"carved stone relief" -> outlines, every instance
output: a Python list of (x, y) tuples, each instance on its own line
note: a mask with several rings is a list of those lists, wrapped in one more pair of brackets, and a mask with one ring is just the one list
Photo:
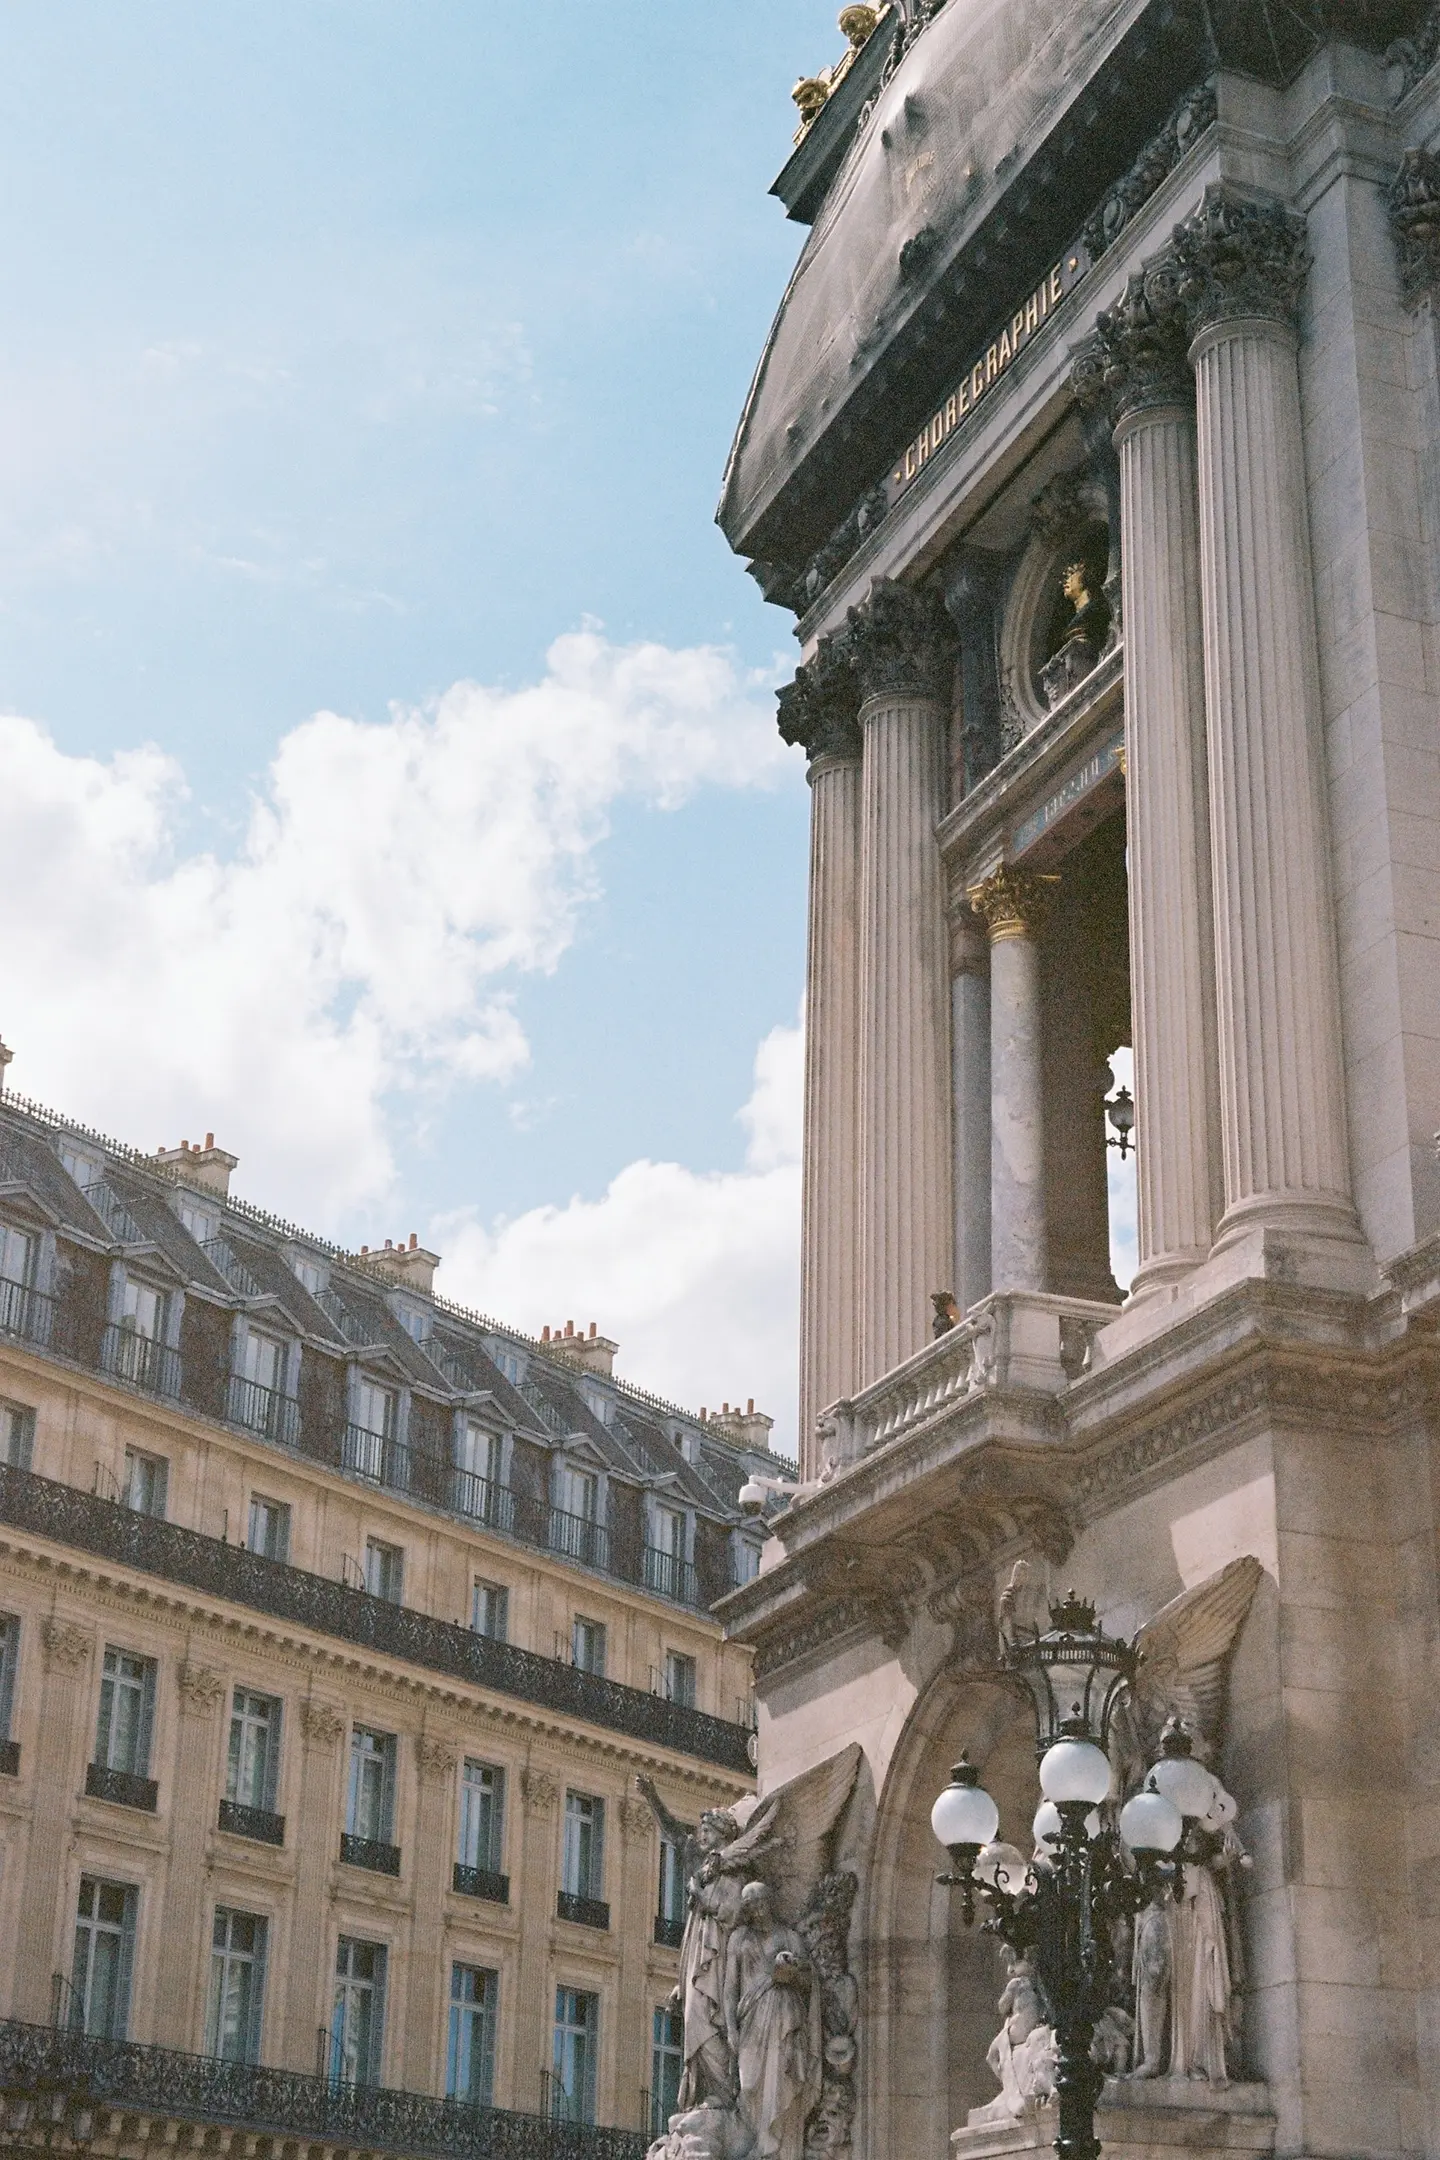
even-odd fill
[(47, 1665), (66, 1671), (77, 1671), (93, 1649), (93, 1637), (89, 1631), (72, 1622), (62, 1621), (52, 1616), (42, 1621), (41, 1632)]

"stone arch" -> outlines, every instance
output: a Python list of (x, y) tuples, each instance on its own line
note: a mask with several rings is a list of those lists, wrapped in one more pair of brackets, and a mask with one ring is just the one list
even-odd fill
[(918, 1697), (891, 1760), (880, 1794), (853, 1964), (861, 1979), (862, 2152), (942, 2154), (969, 2108), (994, 2098), (997, 2090), (985, 2053), (998, 2027), (995, 2005), (1004, 1978), (996, 1939), (962, 1923), (958, 1899), (933, 1879), (945, 1862), (929, 1826), (930, 1807), (961, 1752), (967, 1749), (1001, 1808), (1001, 1835), (1028, 1852), (1031, 1820), (1037, 1799), (1032, 1715), (1004, 1685), (941, 1668)]

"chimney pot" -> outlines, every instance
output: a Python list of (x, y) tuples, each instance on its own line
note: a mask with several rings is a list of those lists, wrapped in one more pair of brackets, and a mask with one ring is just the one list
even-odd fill
[(205, 1146), (206, 1150), (212, 1149), (215, 1144), (213, 1132), (207, 1132), (205, 1136)]
[(753, 1415), (754, 1411), (754, 1398), (747, 1398), (746, 1415)]
[(728, 1416), (729, 1412), (729, 1408), (728, 1401), (722, 1403), (722, 1415)]
[(699, 1414), (701, 1422), (706, 1422), (708, 1418), (708, 1413), (706, 1407), (702, 1406)]
[(412, 1231), (409, 1237), (409, 1250), (416, 1250), (418, 1243), (418, 1234)]
[(548, 1323), (542, 1329), (542, 1334), (541, 1338), (542, 1342), (546, 1343), (550, 1342), (551, 1330)]
[(597, 1333), (597, 1324), (593, 1319), (589, 1325), (589, 1335), (593, 1340)]
[(575, 1331), (573, 1321), (567, 1319), (564, 1332), (567, 1338), (573, 1337)]
[(361, 1250), (361, 1256), (364, 1257), (368, 1256), (369, 1250), (368, 1245), (362, 1245)]
[(385, 1241), (385, 1250), (389, 1251), (393, 1249), (392, 1240), (387, 1238)]

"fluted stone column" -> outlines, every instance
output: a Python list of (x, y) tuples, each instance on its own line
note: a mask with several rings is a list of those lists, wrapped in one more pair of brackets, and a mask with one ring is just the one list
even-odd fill
[[(45, 1669), (32, 1788), (49, 1802), (36, 1807), (30, 1829), (14, 1948), (15, 1972), (11, 2016), (34, 2023), (48, 2022), (51, 2012), (51, 1981), (57, 1966), (69, 1975), (71, 1944), (57, 1922), (57, 1904), (66, 1887), (66, 1854), (72, 1839), (71, 1811), (66, 1802), (79, 1788), (91, 1736), (87, 1719), (88, 1667), (95, 1645), (90, 1630), (52, 1615), (40, 1625)], [(73, 1930), (73, 1911), (67, 1918)]]
[(1219, 1229), (1222, 1247), (1259, 1225), (1359, 1245), (1360, 1234), (1350, 1195), (1336, 953), (1323, 774), (1319, 682), (1296, 351), (1296, 313), (1308, 261), (1303, 219), (1275, 207), (1255, 205), (1216, 185), (1174, 238), (1197, 385), (1200, 519), (1225, 1210)]
[(889, 581), (877, 584), (864, 606), (851, 611), (846, 633), (862, 694), (860, 720), (863, 736), (860, 1016), (860, 1238), (861, 1384), (875, 1380), (930, 1340), (933, 1291), (950, 1287), (953, 1258), (948, 939), (936, 828), (946, 809), (946, 733), (954, 664), (953, 634), (938, 601)]
[(1211, 890), (1204, 663), (1193, 380), (1186, 360), (1186, 323), (1176, 295), (1176, 260), (1166, 255), (1131, 279), (1119, 304), (1099, 319), (1096, 336), (1078, 356), (1072, 378), (1081, 403), (1114, 423), (1119, 472), (1125, 669), (1127, 840), (1138, 1192), (1138, 1262), (1131, 1297), (1182, 1277), (1208, 1256), (1223, 1204)]
[(205, 1987), (201, 1976), (209, 1973), (210, 1936), (205, 1909), (207, 1835), (214, 1822), (217, 1781), (217, 1712), (227, 1691), (221, 1673), (186, 1660), (178, 1671), (179, 1712), (176, 1762), (168, 1804), (170, 1823), (170, 1862), (166, 1878), (163, 1925), (167, 1953), (158, 1966), (155, 2038), (161, 2045), (196, 2051), (204, 2046)]
[(861, 738), (858, 723), (859, 689), (842, 636), (823, 640), (815, 657), (780, 694), (780, 730), (787, 742), (804, 744), (810, 759), (811, 829), (807, 967), (802, 1212), (800, 1455), (802, 1477), (819, 1473), (816, 1415), (858, 1386), (859, 1080)]
[(1045, 1171), (1040, 957), (1036, 941), (1054, 880), (1004, 866), (969, 891), (970, 904), (988, 927), (990, 946), (991, 1090), (991, 1287), (997, 1291), (1046, 1289)]
[(985, 929), (962, 895), (949, 911), (950, 941), (955, 1227), (954, 1293), (961, 1313), (967, 1312), (990, 1292), (991, 1279), (991, 1031), (988, 939)]

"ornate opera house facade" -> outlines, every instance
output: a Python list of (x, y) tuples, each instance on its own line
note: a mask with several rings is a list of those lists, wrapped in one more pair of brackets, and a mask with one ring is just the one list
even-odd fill
[[(1026, 1976), (1007, 1974), (942, 1885), (928, 1811), (963, 1747), (1001, 1804), (1002, 1836), (1031, 1848), (1034, 1732), (997, 1670), (996, 1631), (1074, 1590), (1113, 1636), (1145, 1633), (1136, 1761), (1178, 1719), (1216, 1810), (1185, 1877), (1214, 1907), (1159, 1943), (1152, 2011), (1120, 1960), (1103, 2133), (1116, 2149), (1440, 2155), (1436, 1443), (1440, 1385), (1440, 481), (1440, 12), (1394, 0), (916, 0), (847, 14), (845, 64), (797, 91), (803, 127), (775, 190), (808, 232), (752, 385), (725, 480), (719, 522), (770, 598), (795, 612), (802, 662), (780, 698), (781, 732), (808, 755), (812, 805), (804, 1226), (802, 1487), (768, 1540), (762, 1573), (720, 1608), (757, 1660), (762, 1796), (859, 1749), (827, 1863), (857, 1879), (847, 1950), (859, 2004), (805, 2147), (897, 2156), (1016, 2151), (1052, 2137)], [(1122, 1298), (1110, 1265), (1104, 1103), (1113, 1052), (1134, 1050), (1139, 1268)], [(1198, 2056), (1181, 1967), (1197, 1941), (1212, 1963)]]

